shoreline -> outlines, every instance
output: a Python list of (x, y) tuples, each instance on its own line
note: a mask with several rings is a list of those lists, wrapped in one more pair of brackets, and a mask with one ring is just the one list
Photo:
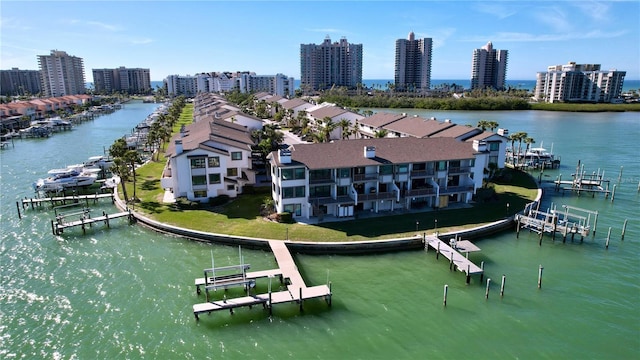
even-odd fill
[[(116, 207), (123, 211), (130, 211), (138, 223), (157, 232), (197, 241), (233, 246), (239, 245), (250, 249), (269, 250), (269, 240), (279, 240), (285, 242), (291, 250), (302, 254), (321, 255), (354, 255), (375, 254), (424, 249), (426, 230), (411, 237), (347, 242), (317, 242), (276, 239), (256, 238), (206, 232), (184, 228), (163, 223), (152, 219), (129, 208), (120, 198), (116, 187), (114, 193)], [(499, 220), (477, 227), (454, 232), (436, 233), (437, 238), (446, 239), (458, 236), (467, 239), (476, 239), (482, 236), (498, 233), (511, 229), (515, 226), (515, 215)], [(542, 189), (538, 188), (537, 194), (533, 202), (539, 202), (542, 198)]]

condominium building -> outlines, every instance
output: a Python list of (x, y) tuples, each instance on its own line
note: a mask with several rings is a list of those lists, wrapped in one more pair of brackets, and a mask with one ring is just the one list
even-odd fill
[(434, 208), (445, 208), (451, 203), (469, 203), (476, 189), (482, 186), (483, 172), (487, 151), (485, 142), (477, 141), (471, 143), (458, 141), (452, 138), (374, 138), (311, 144), (296, 144), (288, 148), (269, 154), (272, 182), (272, 195), (277, 212), (289, 212), (296, 218), (322, 217), (326, 215), (338, 217), (350, 217), (362, 212), (379, 212), (405, 209)]
[(6, 96), (27, 95), (35, 95), (41, 93), (41, 83), (40, 72), (37, 70), (21, 70), (17, 68), (13, 68), (9, 70), (0, 70), (0, 95)]
[(422, 92), (430, 90), (432, 54), (432, 38), (415, 39), (414, 33), (410, 32), (407, 39), (399, 39), (396, 41), (395, 64), (395, 89), (399, 91), (415, 91)]
[(328, 35), (321, 44), (301, 44), (300, 49), (301, 88), (304, 92), (328, 89), (335, 86), (343, 86), (349, 88), (355, 88), (362, 83), (362, 44), (350, 44), (345, 37), (338, 42), (332, 43)]
[(178, 96), (182, 95), (186, 97), (193, 97), (198, 93), (197, 83), (198, 77), (188, 75), (184, 76), (176, 75), (170, 75), (163, 80), (165, 89), (167, 90), (167, 96)]
[(42, 89), (45, 97), (54, 97), (79, 94), (83, 94), (86, 92), (83, 59), (79, 57), (68, 55), (65, 51), (52, 50), (50, 55), (38, 55), (38, 61), (41, 74), (41, 79)]
[(293, 96), (295, 92), (295, 86), (293, 77), (288, 77), (282, 74), (270, 75), (257, 75), (254, 73), (243, 73), (239, 79), (239, 89), (241, 93), (251, 93), (266, 92), (273, 95), (285, 97)]
[(150, 73), (150, 69), (140, 68), (130, 68), (121, 67), (114, 69), (92, 69), (93, 77), (94, 89), (96, 93), (103, 93), (124, 92), (130, 94), (146, 94), (151, 92)]
[(501, 90), (505, 89), (506, 74), (507, 70), (508, 50), (498, 50), (494, 49), (492, 43), (488, 42), (486, 45), (479, 49), (474, 49), (473, 54), (471, 76), (471, 89), (492, 89)]
[(557, 102), (594, 102), (599, 103), (617, 101), (622, 93), (624, 78), (627, 72), (614, 70), (602, 71), (600, 64), (577, 64), (573, 61), (565, 65), (557, 65), (549, 66), (547, 72), (538, 72), (537, 75), (535, 92), (534, 96), (538, 101), (542, 101), (550, 103)]

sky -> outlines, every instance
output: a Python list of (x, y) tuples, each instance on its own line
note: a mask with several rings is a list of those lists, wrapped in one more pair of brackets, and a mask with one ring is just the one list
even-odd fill
[(627, 71), (626, 80), (640, 80), (640, 0), (594, 1), (537, 0), (415, 1), (284, 1), (157, 1), (55, 1), (1, 0), (0, 5), (0, 69), (38, 69), (37, 55), (48, 55), (54, 49), (83, 58), (87, 82), (93, 82), (91, 69), (125, 67), (150, 69), (151, 81), (161, 81), (169, 75), (193, 75), (204, 72), (223, 71), (252, 71), (259, 75), (281, 74), (300, 79), (300, 44), (321, 44), (328, 35), (335, 42), (344, 37), (351, 43), (363, 45), (363, 79), (394, 79), (395, 40), (406, 38), (412, 30), (417, 38), (433, 39), (432, 80), (470, 79), (473, 51), (492, 41), (494, 49), (509, 50), (507, 80), (535, 80), (537, 72), (543, 72), (551, 65), (565, 64), (569, 62), (601, 64), (603, 70)]

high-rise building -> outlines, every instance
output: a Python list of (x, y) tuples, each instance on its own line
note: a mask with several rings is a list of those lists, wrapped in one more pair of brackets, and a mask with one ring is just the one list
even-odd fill
[(144, 94), (152, 92), (150, 81), (150, 73), (149, 69), (141, 68), (130, 68), (121, 67), (114, 69), (92, 69), (93, 75), (94, 88), (96, 93), (112, 93), (118, 91), (124, 92), (130, 94)]
[(193, 97), (197, 94), (198, 90), (197, 83), (198, 77), (188, 75), (184, 76), (176, 75), (170, 75), (163, 80), (165, 89), (167, 90), (167, 95), (172, 96), (178, 96), (183, 95), (186, 97)]
[(473, 55), (471, 77), (471, 89), (481, 89), (492, 88), (498, 90), (505, 90), (505, 85), (507, 68), (508, 50), (499, 50), (493, 49), (493, 44), (489, 41), (486, 45), (479, 49), (474, 50)]
[(83, 94), (86, 92), (83, 59), (79, 57), (68, 55), (65, 51), (52, 50), (50, 55), (38, 55), (38, 61), (41, 74), (42, 88), (45, 97), (54, 97), (70, 95)]
[(558, 102), (611, 102), (619, 98), (622, 92), (624, 80), (627, 72), (614, 70), (602, 71), (600, 64), (577, 64), (573, 61), (565, 65), (557, 65), (549, 66), (547, 72), (538, 72), (534, 97), (539, 101), (544, 101), (549, 103)]
[(410, 32), (407, 39), (399, 39), (396, 41), (395, 64), (395, 88), (399, 91), (425, 91), (430, 90), (432, 54), (432, 38), (425, 38), (416, 40), (413, 32)]
[(37, 70), (21, 70), (17, 68), (13, 68), (10, 70), (0, 70), (0, 95), (6, 96), (27, 95), (29, 94), (34, 95), (41, 93), (41, 85), (40, 72)]
[(344, 36), (339, 42), (332, 43), (328, 35), (322, 44), (301, 44), (300, 51), (301, 83), (301, 89), (306, 92), (309, 91), (328, 89), (335, 86), (344, 86), (348, 88), (355, 88), (362, 83), (362, 44), (350, 44)]

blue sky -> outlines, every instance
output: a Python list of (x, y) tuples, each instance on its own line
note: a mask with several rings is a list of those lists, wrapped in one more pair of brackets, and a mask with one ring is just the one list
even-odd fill
[(300, 79), (299, 54), (300, 44), (321, 43), (327, 35), (335, 42), (345, 36), (350, 43), (363, 44), (363, 79), (393, 79), (395, 40), (406, 37), (411, 30), (419, 37), (433, 38), (432, 79), (469, 79), (473, 49), (480, 48), (490, 40), (495, 48), (509, 50), (507, 80), (534, 80), (538, 71), (546, 71), (547, 66), (570, 62), (601, 64), (603, 69), (625, 70), (629, 80), (640, 80), (640, 1), (519, 1), (183, 1), (53, 1), (3, 0), (0, 4), (0, 68), (38, 69), (37, 55), (49, 54), (53, 48), (84, 59), (86, 79), (92, 81), (92, 68), (138, 67), (150, 69), (152, 80), (161, 80), (171, 74), (188, 75), (213, 71), (253, 71), (260, 75), (284, 74)]

